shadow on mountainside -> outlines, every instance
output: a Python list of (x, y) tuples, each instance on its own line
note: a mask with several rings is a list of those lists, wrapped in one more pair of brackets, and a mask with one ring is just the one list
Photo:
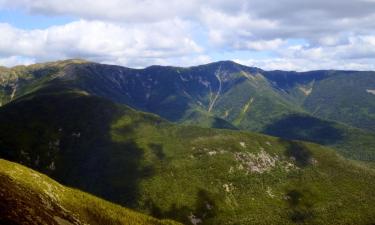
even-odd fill
[[(112, 140), (111, 125), (120, 117), (127, 113), (135, 113), (127, 108), (123, 108), (101, 98), (68, 92), (55, 92), (47, 93), (43, 92), (43, 94), (30, 96), (0, 108), (0, 157), (23, 164), (46, 174), (50, 176), (63, 184), (74, 187), (120, 204), (131, 207), (136, 205), (138, 194), (138, 185), (140, 180), (153, 175), (153, 167), (142, 165), (144, 150), (131, 139), (118, 142)], [(129, 128), (122, 131), (125, 137), (133, 135), (136, 124), (129, 124)]]
[[(285, 198), (286, 202), (287, 210), (286, 210), (288, 218), (294, 223), (300, 224), (305, 223), (309, 223), (316, 216), (315, 203), (313, 200), (316, 199), (315, 193), (314, 192), (309, 185), (306, 185), (306, 181), (302, 176), (301, 170), (297, 170), (293, 177), (295, 184), (288, 187), (285, 191)], [(284, 153), (286, 157), (293, 159), (296, 165), (301, 168), (305, 168), (314, 163), (312, 152), (303, 143), (296, 141), (290, 141), (279, 139), (278, 142), (286, 148)]]
[(287, 191), (286, 195), (287, 203), (289, 207), (288, 214), (289, 219), (293, 222), (296, 223), (305, 223), (314, 218), (315, 217), (314, 204), (312, 200), (309, 198), (313, 198), (309, 195), (312, 195), (311, 191), (307, 190), (303, 190), (303, 191), (295, 189), (294, 189)]
[(196, 200), (195, 204), (192, 208), (185, 206), (177, 206), (176, 204), (172, 204), (167, 211), (164, 211), (159, 207), (151, 199), (147, 202), (146, 206), (150, 212), (151, 215), (157, 218), (164, 219), (173, 219), (177, 221), (181, 222), (185, 224), (191, 224), (195, 220), (200, 221), (199, 224), (206, 225), (213, 224), (212, 220), (216, 217), (218, 213), (218, 209), (217, 205), (215, 201), (219, 196), (213, 196), (213, 194), (208, 191), (203, 189), (199, 189), (196, 193), (196, 197), (191, 197)]
[(277, 141), (282, 145), (286, 147), (285, 153), (284, 153), (286, 157), (291, 158), (293, 158), (297, 166), (301, 167), (305, 167), (311, 164), (312, 160), (312, 154), (310, 150), (301, 143), (296, 141), (289, 141), (281, 139)]
[(291, 140), (300, 140), (314, 142), (325, 145), (331, 145), (339, 143), (343, 139), (343, 135), (342, 131), (336, 128), (332, 122), (322, 120), (306, 115), (297, 114), (293, 114), (282, 118), (279, 120), (269, 125), (262, 131), (263, 133)]

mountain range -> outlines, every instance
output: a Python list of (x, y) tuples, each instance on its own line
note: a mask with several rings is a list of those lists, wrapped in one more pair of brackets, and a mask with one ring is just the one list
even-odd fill
[(231, 61), (223, 61), (189, 68), (158, 66), (136, 69), (77, 60), (62, 61), (0, 69), (0, 157), (21, 164), (45, 174), (65, 185), (76, 188), (121, 205), (161, 219), (170, 219), (187, 224), (372, 224), (375, 220), (374, 178), (375, 144), (375, 71), (343, 71), (327, 70), (306, 72), (270, 71), (244, 66)]
[(143, 69), (133, 69), (117, 66), (105, 65), (78, 60), (69, 60), (57, 62), (16, 67), (11, 69), (3, 68), (0, 83), (0, 103), (4, 104), (50, 83), (58, 83), (67, 87), (84, 91), (89, 94), (106, 98), (114, 102), (127, 105), (138, 110), (152, 113), (173, 122), (185, 124), (192, 124), (204, 127), (249, 130), (289, 139), (305, 140), (335, 147), (344, 155), (354, 159), (374, 161), (375, 115), (375, 72), (341, 71), (315, 71), (302, 73), (279, 71), (264, 71), (258, 68), (248, 67), (229, 61), (224, 61), (188, 68), (153, 66)]

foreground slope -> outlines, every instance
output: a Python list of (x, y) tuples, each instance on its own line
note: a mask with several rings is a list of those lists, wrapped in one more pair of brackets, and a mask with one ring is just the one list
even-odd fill
[(0, 224), (48, 224), (65, 225), (96, 224), (100, 225), (104, 224), (113, 225), (132, 224), (146, 225), (179, 224), (172, 221), (162, 221), (127, 209), (72, 188), (65, 187), (46, 176), (21, 165), (0, 159), (0, 194), (1, 198), (0, 205)]
[(309, 143), (287, 141), (259, 134), (227, 130), (206, 129), (192, 126), (177, 126), (151, 114), (141, 113), (132, 109), (86, 93), (79, 90), (60, 88), (64, 86), (59, 83), (20, 98), (0, 108), (0, 157), (21, 163), (42, 172), (67, 185), (78, 188), (109, 200), (160, 218), (171, 218), (187, 224), (291, 224), (295, 223), (314, 224), (372, 224), (375, 220), (374, 171), (362, 165), (342, 158), (331, 149)]

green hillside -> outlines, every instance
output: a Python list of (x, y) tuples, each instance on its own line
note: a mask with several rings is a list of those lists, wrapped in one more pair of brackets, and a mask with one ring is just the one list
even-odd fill
[(255, 131), (284, 138), (309, 141), (335, 148), (346, 157), (372, 162), (375, 158), (375, 138), (374, 125), (375, 96), (372, 91), (375, 87), (374, 72), (334, 71), (314, 71), (301, 73), (282, 71), (266, 71), (256, 68), (248, 67), (229, 61), (225, 61), (187, 68), (154, 66), (143, 69), (134, 69), (117, 66), (105, 65), (77, 60), (68, 60), (0, 70), (0, 93), (1, 105), (58, 81), (59, 85), (105, 98), (118, 103), (125, 104), (139, 110), (156, 114), (170, 121), (182, 124), (189, 124), (206, 127)]
[(1, 198), (0, 205), (0, 224), (47, 224), (66, 225), (93, 224), (124, 225), (132, 225), (136, 224), (143, 225), (168, 225), (179, 224), (172, 221), (161, 221), (119, 206), (75, 189), (66, 187), (58, 183), (46, 176), (21, 165), (0, 159), (0, 194)]
[(232, 124), (225, 120), (219, 117), (214, 116), (211, 114), (205, 111), (201, 110), (191, 110), (191, 113), (187, 112), (185, 117), (182, 118), (180, 123), (186, 125), (197, 125), (201, 127), (210, 128), (227, 129), (238, 130), (238, 128)]
[(12, 68), (8, 68), (0, 67), (0, 106), (4, 105), (9, 102), (16, 99), (16, 98), (32, 92), (36, 90), (45, 84), (45, 83), (50, 81), (57, 77), (61, 77), (65, 73), (62, 71), (68, 69), (72, 65), (78, 65), (83, 64), (88, 62), (81, 60), (66, 60), (64, 61), (59, 61), (47, 63), (36, 64), (28, 66), (17, 66)]
[(58, 82), (20, 98), (0, 108), (0, 157), (21, 163), (44, 173), (66, 185), (77, 188), (95, 195), (156, 217), (173, 219), (188, 224), (371, 224), (375, 219), (375, 197), (373, 193), (375, 185), (375, 172), (366, 166), (340, 157), (331, 149), (314, 144), (294, 141), (287, 141), (277, 138), (254, 133), (174, 125), (152, 114), (142, 113), (99, 97), (92, 96), (80, 90), (64, 89), (62, 84)]
[(313, 142), (332, 147), (334, 147), (339, 153), (348, 158), (370, 162), (375, 162), (375, 133), (352, 127), (345, 124), (332, 121), (328, 121), (313, 117), (307, 114), (288, 114), (271, 124), (263, 130), (264, 133), (275, 136), (287, 139), (295, 139)]
[(328, 78), (315, 83), (313, 91), (307, 98), (303, 104), (305, 108), (309, 110), (312, 114), (324, 118), (344, 122), (353, 126), (374, 131), (375, 131), (375, 72), (353, 72), (348, 74), (336, 73)]

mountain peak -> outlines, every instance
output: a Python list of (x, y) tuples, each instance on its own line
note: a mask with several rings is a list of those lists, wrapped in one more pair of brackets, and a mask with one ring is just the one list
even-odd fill
[(241, 71), (243, 70), (255, 72), (263, 71), (262, 69), (255, 67), (251, 67), (243, 65), (231, 60), (222, 60), (224, 61), (220, 61), (209, 63), (210, 64), (200, 65), (203, 66), (208, 66), (218, 68), (220, 68), (224, 70), (233, 71)]
[(205, 65), (214, 65), (227, 66), (225, 67), (232, 66), (245, 66), (243, 65), (242, 65), (231, 60), (220, 60), (222, 61), (218, 61), (207, 64)]

